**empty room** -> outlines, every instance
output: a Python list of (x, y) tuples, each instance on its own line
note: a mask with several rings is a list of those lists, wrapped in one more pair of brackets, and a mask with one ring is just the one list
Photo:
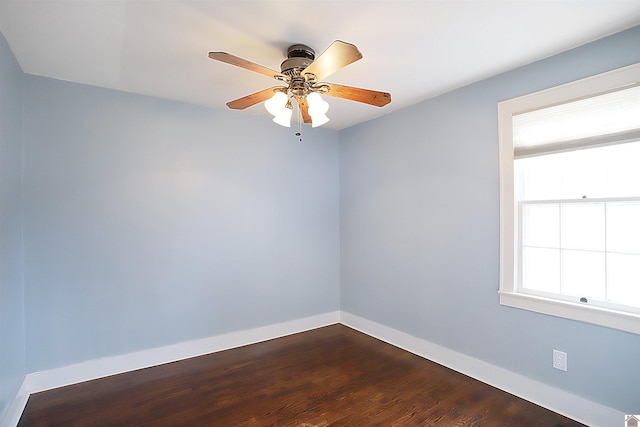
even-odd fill
[(311, 1), (307, 0), (0, 0), (0, 426), (412, 426), (624, 426), (640, 416), (640, 0), (424, 0)]

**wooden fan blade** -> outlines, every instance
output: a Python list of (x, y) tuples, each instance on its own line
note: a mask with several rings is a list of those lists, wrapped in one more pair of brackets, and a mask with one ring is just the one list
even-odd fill
[(242, 110), (269, 99), (274, 95), (274, 91), (283, 88), (282, 86), (275, 86), (246, 96), (229, 102), (225, 105), (232, 109)]
[(225, 52), (209, 52), (209, 58), (223, 62), (265, 75), (272, 78), (276, 78), (276, 76), (284, 76), (279, 72), (238, 57)]
[(362, 58), (362, 55), (355, 45), (336, 40), (301, 73), (304, 74), (314, 74), (319, 82), (320, 81), (342, 68)]
[(307, 124), (311, 124), (312, 122), (311, 116), (309, 115), (308, 108), (308, 104), (306, 100), (306, 98), (296, 98), (300, 109), (303, 120), (303, 122)]
[(334, 84), (332, 83), (322, 83), (329, 87), (329, 92), (324, 95), (326, 95), (350, 100), (360, 102), (379, 107), (381, 107), (391, 102), (391, 94), (386, 92), (382, 92)]

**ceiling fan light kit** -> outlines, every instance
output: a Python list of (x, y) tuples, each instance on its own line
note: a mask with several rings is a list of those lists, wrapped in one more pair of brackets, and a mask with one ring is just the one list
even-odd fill
[[(269, 113), (274, 116), (273, 122), (290, 128), (294, 100), (297, 106), (299, 126), (302, 121), (315, 127), (321, 126), (330, 120), (326, 114), (330, 105), (320, 96), (325, 95), (368, 104), (373, 106), (382, 107), (391, 101), (391, 95), (388, 93), (323, 82), (325, 78), (342, 68), (362, 58), (361, 54), (355, 45), (336, 40), (316, 59), (314, 50), (304, 44), (293, 44), (287, 50), (287, 58), (281, 64), (281, 71), (278, 72), (225, 52), (209, 52), (209, 58), (233, 65), (271, 77), (285, 84), (287, 86), (275, 86), (226, 103), (229, 108), (241, 110), (262, 102)], [(295, 136), (301, 136), (299, 131)]]

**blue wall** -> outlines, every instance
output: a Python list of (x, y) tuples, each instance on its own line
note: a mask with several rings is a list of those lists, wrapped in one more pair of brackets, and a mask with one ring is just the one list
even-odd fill
[(3, 37), (0, 33), (0, 420), (21, 383), (25, 372), (25, 337), (22, 271), (23, 267), (22, 248), (21, 167), (22, 163), (22, 137), (23, 73)]
[(210, 109), (28, 75), (25, 80), (24, 228), (27, 349), (27, 368), (29, 372), (311, 316), (339, 309), (339, 191), (338, 132), (325, 129), (308, 130), (303, 143), (297, 143), (292, 130), (277, 126), (267, 119), (235, 111)]
[[(435, 98), (412, 107), (342, 131), (340, 159), (342, 268), (341, 273), (341, 303), (344, 310), (623, 411), (632, 414), (640, 410), (640, 339), (637, 335), (507, 307), (499, 305), (499, 186), (497, 102), (640, 61), (640, 26), (633, 29)], [(568, 352), (569, 372), (555, 370), (550, 366), (553, 348)]]

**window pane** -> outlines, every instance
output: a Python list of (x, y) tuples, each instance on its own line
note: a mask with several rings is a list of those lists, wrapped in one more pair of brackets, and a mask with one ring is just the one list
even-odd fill
[(608, 254), (608, 263), (607, 267), (608, 281), (608, 299), (620, 303), (631, 306), (640, 307), (640, 255), (614, 254)]
[(607, 188), (605, 197), (640, 197), (640, 167), (638, 167), (640, 160), (640, 142), (634, 142), (632, 143), (622, 144), (598, 149), (598, 151), (606, 161), (607, 165)]
[(571, 295), (578, 297), (589, 297), (605, 299), (605, 254), (598, 252), (592, 252), (568, 250), (562, 250), (562, 294)]
[(603, 147), (599, 147), (560, 153), (542, 155), (514, 160), (515, 187), (517, 200), (548, 200), (589, 198), (640, 197), (640, 141)]
[(563, 198), (561, 185), (557, 184), (562, 182), (562, 163), (560, 158), (556, 155), (547, 155), (514, 160), (514, 172), (516, 179), (516, 184), (517, 200), (551, 200)]
[(534, 205), (523, 205), (523, 242), (525, 246), (532, 246), (552, 248), (560, 248), (560, 210), (558, 204), (536, 204)]
[(605, 228), (604, 203), (581, 203), (579, 204), (562, 204), (562, 223), (561, 242), (562, 248), (584, 250), (595, 250), (604, 251), (605, 247)]
[(613, 252), (620, 252), (640, 254), (640, 202), (611, 202), (607, 204), (607, 250)]
[(563, 197), (567, 199), (593, 198), (606, 197), (606, 183), (607, 175), (606, 164), (603, 160), (601, 149), (586, 149), (560, 154), (563, 163), (562, 190)]
[(523, 287), (530, 289), (541, 291), (558, 293), (560, 290), (560, 249), (523, 248)]

